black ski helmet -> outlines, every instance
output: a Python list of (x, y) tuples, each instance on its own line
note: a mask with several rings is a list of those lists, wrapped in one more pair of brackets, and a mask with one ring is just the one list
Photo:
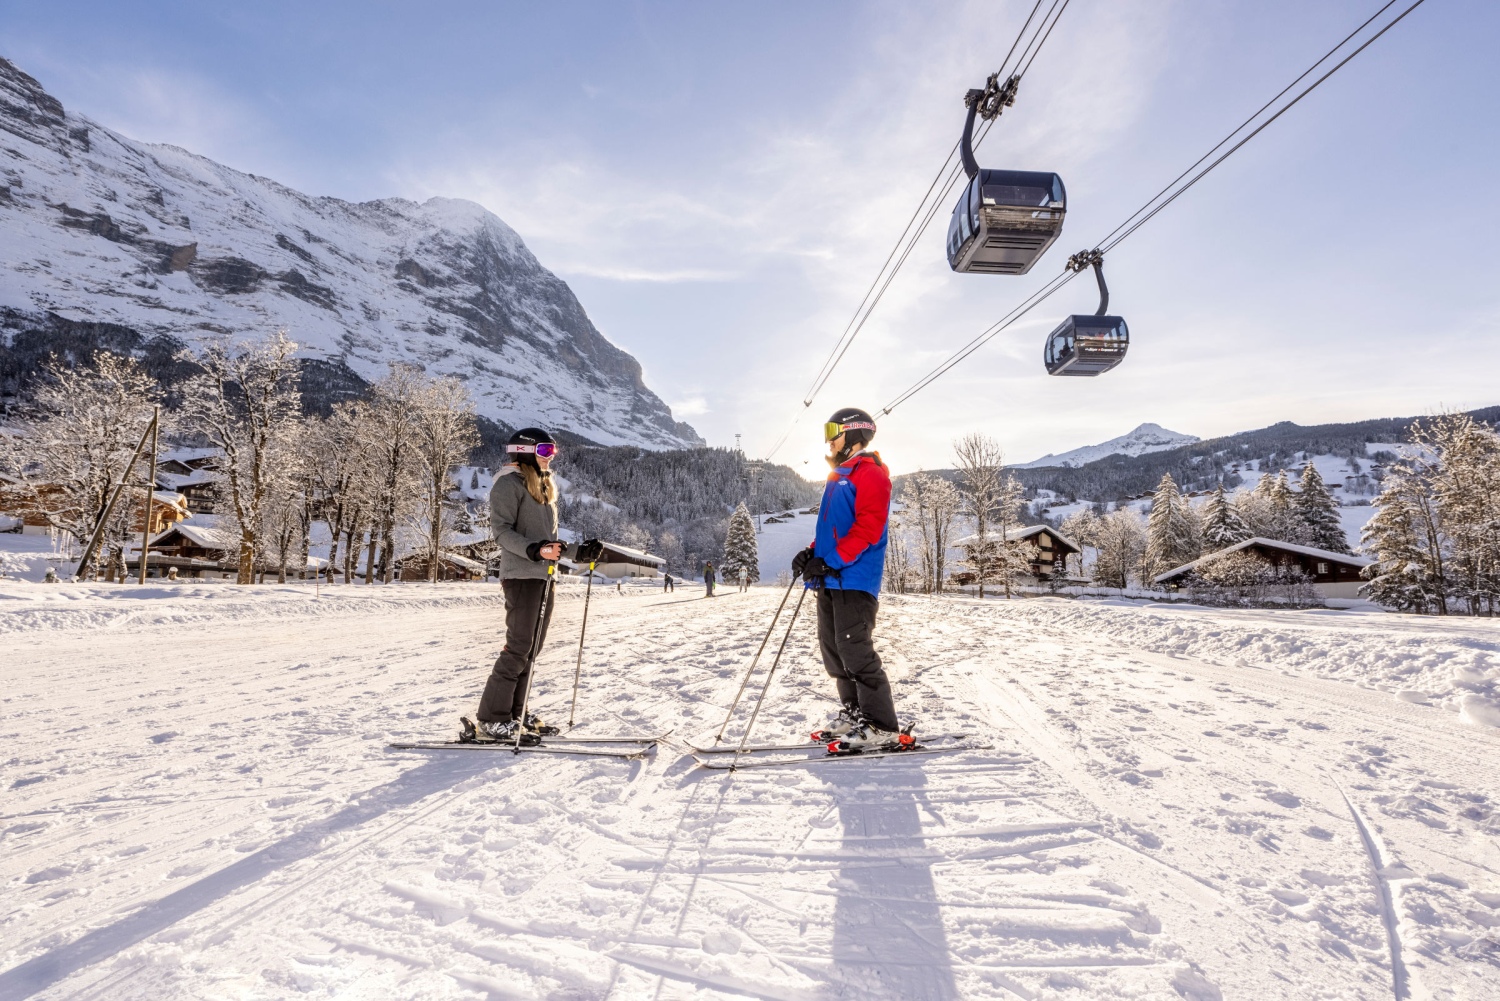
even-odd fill
[(550, 433), (540, 428), (531, 427), (520, 429), (513, 433), (508, 440), (505, 447), (507, 461), (539, 468), (536, 458), (537, 446), (544, 444), (556, 447), (556, 441)]
[(851, 450), (854, 445), (868, 445), (873, 438), (876, 430), (874, 419), (868, 412), (856, 407), (846, 407), (836, 411), (825, 424), (825, 442), (830, 442), (841, 434), (845, 434), (845, 448)]

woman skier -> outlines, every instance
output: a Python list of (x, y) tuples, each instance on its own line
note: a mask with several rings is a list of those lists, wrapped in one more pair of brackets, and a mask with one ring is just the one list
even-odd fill
[(819, 644), (826, 671), (834, 679), (843, 708), (829, 725), (814, 734), (815, 739), (839, 743), (841, 750), (896, 749), (913, 743), (898, 723), (890, 684), (872, 640), (883, 573), (891, 492), (890, 474), (877, 453), (865, 450), (877, 428), (870, 414), (855, 407), (835, 411), (823, 429), (832, 468), (820, 503), (814, 544), (796, 555), (791, 567), (816, 594)]
[(516, 739), (518, 726), (525, 730), (533, 742), (544, 733), (557, 733), (529, 712), (521, 719), (530, 681), (531, 670), (545, 638), (552, 611), (548, 567), (564, 556), (584, 563), (596, 560), (604, 548), (596, 539), (569, 546), (557, 539), (558, 527), (557, 487), (548, 468), (559, 452), (551, 434), (539, 428), (525, 428), (514, 433), (505, 446), (507, 462), (496, 476), (489, 496), (491, 536), (502, 549), (501, 574), (506, 606), (506, 640), (485, 687), (477, 714), (478, 729), (488, 738), (503, 741)]

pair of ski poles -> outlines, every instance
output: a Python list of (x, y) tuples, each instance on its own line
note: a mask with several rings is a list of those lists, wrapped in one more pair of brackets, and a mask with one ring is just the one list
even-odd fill
[[(556, 560), (548, 563), (548, 583), (541, 602), (528, 656), (525, 687), (523, 693), (522, 712), (516, 732), (514, 752), (519, 753), (529, 705), (529, 697), (536, 658), (539, 653), (541, 635), (548, 609), (553, 601), (556, 579)], [(590, 561), (586, 589), (585, 605), (578, 649), (569, 720), (569, 730), (574, 726), (581, 673), (581, 666), (587, 625), (592, 583), (596, 562)]]
[[(807, 592), (805, 587), (800, 595), (760, 692), (756, 699), (750, 718), (743, 733), (730, 770), (733, 771), (746, 748), (766, 696), (794, 627)], [(715, 738), (715, 745), (721, 741), (728, 724), (732, 718), (758, 662), (775, 630), (779, 618), (800, 575), (795, 572), (755, 655), (745, 673), (735, 697)]]

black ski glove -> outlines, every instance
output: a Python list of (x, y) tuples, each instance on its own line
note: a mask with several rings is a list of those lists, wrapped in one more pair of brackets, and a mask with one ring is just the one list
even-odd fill
[(603, 555), (604, 549), (603, 543), (596, 539), (589, 539), (579, 544), (577, 548), (577, 559), (582, 562), (595, 562)]
[(839, 576), (838, 572), (834, 570), (820, 557), (814, 556), (805, 563), (802, 573), (805, 579), (821, 579), (827, 576)]
[(807, 565), (814, 557), (814, 549), (811, 547), (807, 547), (796, 554), (792, 560), (791, 567), (794, 576), (802, 576)]

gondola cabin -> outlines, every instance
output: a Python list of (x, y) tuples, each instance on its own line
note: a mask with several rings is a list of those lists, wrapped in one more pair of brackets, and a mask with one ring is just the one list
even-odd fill
[(1129, 346), (1129, 331), (1123, 317), (1111, 315), (1071, 315), (1048, 336), (1044, 351), (1044, 361), (1049, 375), (1066, 376), (1096, 376), (1111, 369), (1123, 361)]
[(980, 169), (971, 179), (954, 208), (947, 239), (947, 253), (951, 269), (957, 272), (1017, 275), (1026, 274), (1061, 233), (1066, 207), (1066, 193), (1060, 176), (1054, 173), (989, 169)]

